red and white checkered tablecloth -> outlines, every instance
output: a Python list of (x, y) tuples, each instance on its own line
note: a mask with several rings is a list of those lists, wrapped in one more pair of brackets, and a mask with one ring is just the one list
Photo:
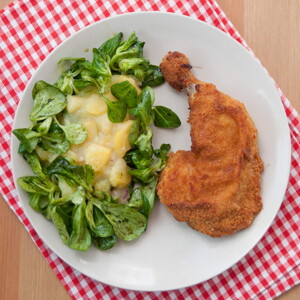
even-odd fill
[(300, 124), (300, 117), (281, 90), (277, 87), (288, 117), (292, 143), (292, 157), (290, 178), (284, 201), (272, 225), (262, 239), (251, 252), (235, 265), (221, 274), (205, 282), (187, 288), (164, 292), (142, 292), (125, 290), (100, 283), (82, 274), (68, 265), (54, 254), (40, 239), (22, 210), (13, 181), (11, 168), (10, 153), (11, 130), (14, 116), (21, 94), (33, 73), (39, 65), (56, 46), (83, 27), (107, 17), (132, 11), (164, 11), (182, 14), (204, 21), (217, 27), (230, 35), (251, 51), (245, 42), (218, 6), (213, 0), (192, 0), (188, 1), (178, 0), (144, 0), (140, 1), (128, 0), (107, 1), (61, 0), (36, 1), (32, 0), (22, 0), (14, 2), (0, 12), (0, 95), (1, 99), (0, 114), (0, 184), (1, 192), (10, 207), (24, 225), (47, 261), (72, 298), (77, 299), (98, 299), (102, 298), (117, 299), (255, 299), (272, 299), (300, 282), (300, 180), (299, 136)]

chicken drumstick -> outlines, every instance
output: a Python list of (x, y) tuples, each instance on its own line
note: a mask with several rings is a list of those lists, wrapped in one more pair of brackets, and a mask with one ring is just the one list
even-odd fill
[(241, 229), (248, 227), (262, 208), (262, 203), (260, 194), (261, 174), (263, 170), (263, 164), (258, 152), (257, 131), (253, 122), (242, 103), (217, 90), (214, 85), (200, 81), (191, 73), (191, 66), (187, 57), (179, 52), (170, 52), (163, 58), (160, 68), (167, 82), (174, 88), (179, 91), (186, 87), (188, 94), (188, 100), (190, 109), (189, 120), (191, 127), (190, 133), (192, 142), (191, 151), (179, 151), (171, 153), (166, 167), (161, 174), (157, 190), (160, 200), (178, 221), (185, 222), (194, 229), (214, 237), (229, 235)]

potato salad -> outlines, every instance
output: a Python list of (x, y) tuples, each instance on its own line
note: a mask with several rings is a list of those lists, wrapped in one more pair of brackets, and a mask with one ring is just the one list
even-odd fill
[[(107, 115), (107, 106), (104, 100), (96, 93), (91, 92), (83, 95), (68, 95), (66, 111), (62, 119), (64, 124), (82, 123), (87, 132), (87, 136), (84, 142), (78, 145), (71, 145), (65, 156), (70, 157), (78, 164), (87, 164), (91, 165), (95, 172), (95, 190), (109, 192), (111, 188), (122, 189), (128, 186), (131, 181), (131, 176), (128, 171), (129, 169), (124, 158), (126, 152), (132, 148), (129, 141), (129, 133), (134, 120), (128, 113), (122, 123), (114, 123), (110, 121)], [(113, 101), (117, 99), (110, 93), (110, 86), (113, 84), (125, 81), (129, 82), (136, 88), (138, 95), (141, 91), (133, 78), (125, 75), (113, 75), (107, 92), (103, 95)]]
[(68, 57), (62, 58), (57, 65), (62, 75), (53, 84), (41, 80), (36, 82), (32, 91), (33, 104), (29, 117), (31, 124), (28, 128), (14, 129), (13, 133), (20, 143), (19, 151), (32, 170), (31, 174), (18, 178), (17, 183), (27, 192), (30, 206), (53, 223), (64, 244), (75, 250), (86, 251), (93, 245), (100, 250), (107, 250), (113, 247), (119, 239), (130, 241), (138, 238), (146, 229), (149, 216), (153, 209), (156, 196), (156, 187), (159, 174), (165, 166), (170, 148), (170, 144), (162, 144), (158, 150), (152, 147), (153, 126), (160, 128), (176, 128), (181, 124), (177, 115), (167, 107), (154, 105), (154, 92), (152, 88), (163, 83), (164, 79), (158, 66), (152, 65), (143, 54), (144, 45), (133, 32), (127, 39), (123, 39), (123, 33), (116, 34), (98, 47), (92, 50), (92, 59)]

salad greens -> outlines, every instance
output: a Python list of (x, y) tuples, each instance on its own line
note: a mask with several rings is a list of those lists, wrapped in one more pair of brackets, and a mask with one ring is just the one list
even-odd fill
[[(151, 87), (165, 82), (158, 66), (152, 65), (143, 55), (144, 42), (139, 41), (134, 32), (124, 41), (123, 34), (118, 33), (97, 48), (93, 49), (91, 62), (84, 58), (65, 57), (60, 60), (58, 65), (61, 75), (55, 83), (51, 84), (41, 80), (35, 83), (32, 92), (33, 106), (29, 117), (32, 123), (28, 128), (14, 129), (13, 133), (20, 142), (19, 151), (35, 174), (18, 178), (17, 183), (28, 193), (30, 206), (53, 222), (63, 242), (71, 248), (81, 251), (87, 251), (92, 244), (101, 251), (112, 248), (119, 239), (130, 241), (139, 237), (146, 229), (149, 216), (153, 209), (156, 197), (156, 188), (159, 174), (165, 166), (171, 146), (163, 143), (158, 150), (152, 147), (152, 125), (162, 128), (175, 128), (181, 125), (177, 115), (171, 109), (161, 106), (154, 106), (154, 93)], [(112, 123), (121, 123), (129, 112), (134, 121), (129, 134), (129, 141), (132, 148), (125, 154), (124, 158), (129, 168), (132, 180), (128, 188), (128, 199), (121, 201), (111, 193), (96, 190), (94, 186), (95, 176), (93, 168), (89, 165), (78, 165), (69, 157), (62, 156), (69, 150), (70, 145), (83, 143), (87, 136), (87, 132), (82, 124), (73, 123), (65, 125), (61, 124), (61, 117), (67, 105), (67, 96), (85, 92), (90, 87), (95, 89), (107, 104), (107, 116)], [(129, 75), (134, 77), (141, 89), (140, 94), (128, 80), (110, 85), (113, 74)], [(51, 154), (53, 159), (48, 163), (40, 158), (40, 150)], [(103, 95), (108, 88), (117, 100), (113, 101)]]
[(181, 122), (178, 116), (170, 109), (166, 107), (162, 106), (155, 106), (153, 110), (154, 112), (154, 124), (156, 127), (167, 128), (176, 128), (180, 126), (181, 124)]
[(30, 121), (37, 121), (46, 119), (48, 117), (54, 116), (61, 112), (66, 106), (66, 100), (64, 94), (58, 89), (49, 85), (37, 91), (34, 98), (34, 102), (33, 107), (30, 114)]

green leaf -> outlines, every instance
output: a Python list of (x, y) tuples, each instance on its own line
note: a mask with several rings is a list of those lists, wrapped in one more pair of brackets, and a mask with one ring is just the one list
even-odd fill
[(139, 169), (132, 169), (128, 171), (134, 178), (135, 181), (142, 182), (143, 184), (147, 184), (147, 183), (151, 182), (156, 175), (156, 173), (154, 172), (152, 167), (147, 167), (149, 168)]
[(146, 185), (142, 186), (139, 186), (134, 189), (128, 201), (128, 205), (131, 207), (134, 207), (138, 209), (141, 213), (147, 217), (149, 216), (154, 206), (154, 204), (156, 196), (156, 187), (158, 179), (157, 177), (156, 177)]
[(56, 87), (62, 91), (65, 95), (70, 94), (70, 95), (75, 94), (73, 93), (78, 94), (81, 89), (91, 84), (92, 83), (84, 81), (79, 78), (78, 77), (83, 69), (82, 63), (86, 62), (85, 58), (78, 58), (66, 57), (59, 60), (58, 65), (61, 75), (60, 77), (54, 85)]
[(169, 153), (171, 147), (170, 144), (162, 144), (160, 147), (160, 149), (155, 149), (154, 151), (154, 155), (158, 158), (155, 163), (152, 167), (155, 172), (159, 172), (163, 170), (163, 169), (166, 165), (168, 157), (168, 153)]
[(73, 211), (72, 226), (72, 231), (68, 242), (68, 246), (73, 249), (81, 251), (86, 251), (90, 248), (91, 242), (91, 236), (89, 231), (87, 227), (87, 224), (85, 214), (86, 204), (84, 200), (83, 202), (79, 203), (81, 204), (75, 206)]
[(87, 89), (87, 87), (92, 86), (91, 83), (91, 82), (83, 80), (84, 79), (73, 79), (72, 84), (73, 89), (73, 93), (78, 94), (84, 89)]
[(50, 129), (52, 122), (53, 118), (51, 117), (47, 117), (49, 118), (46, 118), (43, 122), (39, 123), (37, 127), (37, 131), (42, 135), (47, 134)]
[(149, 87), (145, 87), (142, 91), (138, 97), (138, 105), (130, 110), (130, 113), (137, 117), (141, 120), (141, 124), (144, 128), (145, 127), (149, 126), (152, 122), (153, 118), (152, 111), (152, 106), (154, 102), (154, 94), (153, 90)]
[(28, 153), (28, 152), (23, 154), (23, 157), (27, 162), (30, 166), (32, 170), (35, 174), (36, 175), (42, 177), (46, 177), (46, 175), (44, 174), (42, 166), (39, 158), (35, 151), (31, 152), (33, 153)]
[(44, 214), (46, 209), (47, 209), (48, 203), (49, 203), (48, 196), (35, 193), (28, 193), (29, 199), (29, 205), (36, 211)]
[(119, 47), (116, 50), (116, 55), (117, 55), (124, 52), (128, 51), (138, 40), (138, 39), (135, 34), (135, 32), (132, 32), (130, 36), (129, 36), (127, 40), (121, 42)]
[(54, 85), (56, 87), (61, 90), (61, 91), (64, 95), (68, 95), (68, 94), (72, 95), (72, 94), (77, 92), (78, 94), (78, 90), (75, 89), (74, 84), (74, 78), (70, 75), (63, 75), (59, 77), (59, 78)]
[(100, 75), (109, 79), (111, 78), (112, 74), (108, 64), (103, 55), (98, 49), (94, 48), (93, 51), (93, 56), (92, 65), (93, 65), (98, 76)]
[[(149, 65), (149, 61), (147, 59), (143, 58), (125, 58), (121, 60), (120, 59), (119, 66), (120, 70), (124, 73), (128, 74), (129, 72), (127, 71), (133, 70), (134, 75), (140, 80), (142, 80), (144, 76), (144, 69), (147, 69)], [(139, 70), (143, 73), (141, 74), (136, 74), (135, 71), (137, 69)]]
[(166, 107), (162, 106), (156, 106), (153, 108), (154, 114), (154, 124), (156, 127), (163, 128), (176, 128), (180, 126), (181, 124), (181, 122), (177, 114), (170, 109)]
[(54, 184), (49, 180), (45, 180), (45, 178), (44, 177), (32, 176), (25, 176), (17, 178), (17, 181), (21, 188), (28, 192), (33, 193), (35, 193), (43, 195), (48, 195), (48, 194), (53, 192), (57, 188), (55, 184)]
[(95, 177), (95, 173), (92, 167), (92, 166), (86, 164), (84, 167), (85, 171), (85, 179), (87, 186), (92, 186), (94, 183)]
[[(56, 206), (56, 210), (62, 218), (65, 225), (69, 234), (71, 233), (72, 229), (72, 219), (73, 215), (74, 204), (70, 202), (67, 202), (67, 203), (60, 205)], [(48, 207), (52, 207), (50, 204)]]
[(59, 60), (57, 64), (60, 71), (62, 75), (75, 77), (76, 76), (81, 73), (82, 67), (82, 63), (86, 61), (86, 59), (82, 57), (80, 58), (68, 57), (64, 57)]
[(75, 193), (78, 187), (76, 183), (72, 180), (71, 181), (68, 177), (56, 174), (55, 175), (55, 179), (56, 177), (57, 184), (60, 190), (60, 196), (64, 198), (68, 197), (74, 193)]
[(155, 156), (162, 159), (162, 160), (165, 164), (168, 158), (168, 154), (171, 148), (171, 145), (169, 144), (161, 144), (160, 148), (159, 149), (155, 149), (154, 152)]
[(65, 139), (65, 135), (60, 134), (56, 133), (57, 134), (51, 133), (41, 137), (41, 146), (43, 149), (52, 153), (58, 154), (58, 155), (66, 153), (69, 149), (69, 142)]
[[(129, 37), (127, 40), (121, 42), (119, 47), (116, 49), (116, 53), (115, 54), (111, 59), (110, 64), (110, 68), (115, 71), (121, 72), (120, 63), (122, 60), (132, 58), (143, 58), (143, 47), (144, 43), (138, 41), (138, 39), (135, 34), (134, 31)], [(129, 74), (126, 71), (125, 74)]]
[(141, 134), (140, 135), (135, 142), (135, 145), (139, 150), (148, 152), (151, 156), (153, 151), (152, 143), (152, 139), (153, 133), (150, 127), (145, 128), (145, 132)]
[[(20, 143), (18, 149), (18, 154), (23, 154), (28, 152), (28, 151), (22, 143)], [(33, 150), (35, 148), (34, 146)]]
[[(99, 200), (106, 202), (115, 202), (115, 201), (112, 197), (110, 193), (101, 191), (95, 191), (94, 194), (95, 197), (99, 199), (96, 199), (96, 201)], [(93, 200), (94, 201), (95, 201), (94, 197)]]
[(67, 139), (66, 138), (64, 131), (60, 128), (58, 123), (56, 122), (52, 122), (48, 132), (47, 133), (47, 134), (41, 136), (39, 145), (45, 150), (59, 155), (59, 154), (63, 154), (67, 152), (69, 148), (69, 143)]
[(109, 120), (113, 123), (119, 123), (123, 122), (127, 114), (127, 106), (125, 102), (119, 100), (113, 101), (110, 100), (102, 95), (103, 98), (107, 106), (107, 115)]
[(147, 185), (142, 187), (142, 194), (145, 198), (144, 201), (147, 200), (147, 205), (144, 204), (144, 210), (141, 212), (146, 216), (148, 217), (152, 211), (153, 209), (156, 196), (156, 186), (158, 181), (158, 177), (156, 177)]
[(135, 187), (131, 194), (129, 199), (128, 202), (128, 206), (136, 208), (144, 215), (147, 217), (149, 216), (153, 209), (156, 197), (156, 187), (158, 180), (158, 176), (154, 176), (146, 185), (141, 185), (137, 187)]
[(13, 133), (21, 143), (24, 148), (30, 153), (34, 150), (37, 145), (39, 141), (39, 136), (40, 138), (41, 134), (32, 130), (28, 128), (19, 128), (21, 129), (16, 129), (12, 131)]
[(95, 227), (93, 231), (94, 234), (98, 237), (108, 237), (114, 234), (114, 230), (112, 226), (105, 216), (104, 215), (99, 208), (95, 207), (94, 208), (94, 213)]
[(86, 165), (84, 166), (72, 164), (65, 158), (61, 156), (59, 156), (49, 165), (47, 170), (49, 175), (59, 174), (68, 178), (80, 186), (81, 186), (87, 191), (90, 193), (93, 191), (93, 187), (91, 183), (94, 179), (94, 172), (90, 165)]
[(112, 74), (108, 64), (104, 58), (101, 54), (97, 49), (93, 49), (93, 60), (92, 62), (86, 61), (80, 63), (81, 67), (80, 75), (81, 79), (87, 82), (96, 87), (99, 93), (103, 93), (105, 91), (106, 87), (106, 86), (111, 79)]
[(68, 245), (70, 237), (68, 232), (67, 227), (62, 216), (56, 211), (56, 207), (54, 205), (50, 210), (50, 215), (51, 219), (57, 230), (63, 242)]
[[(51, 199), (50, 204), (53, 205), (60, 205), (64, 204), (68, 202), (72, 202), (73, 204), (78, 205), (82, 202), (85, 201), (85, 191), (83, 187), (79, 186), (75, 189), (77, 190), (67, 195), (57, 198)], [(62, 177), (61, 175), (60, 177)], [(61, 178), (60, 179), (61, 181)], [(61, 185), (60, 186), (61, 188)]]
[(110, 249), (115, 245), (117, 240), (115, 235), (111, 235), (113, 236), (103, 237), (93, 237), (92, 235), (92, 242), (94, 246), (100, 250), (106, 250)]
[(125, 81), (111, 85), (111, 92), (116, 98), (125, 102), (126, 102), (128, 108), (131, 108), (136, 106), (137, 104), (137, 91), (135, 87), (128, 81)]
[(135, 239), (139, 237), (145, 230), (147, 225), (147, 221), (146, 217), (135, 209), (125, 205), (118, 203), (105, 203), (100, 201), (95, 204), (99, 207), (102, 212), (110, 222), (113, 227), (116, 234), (119, 238), (126, 241), (130, 241)]
[(133, 189), (133, 190), (128, 201), (128, 206), (139, 209), (140, 210), (142, 209), (143, 205), (142, 190), (141, 192), (142, 187), (140, 186)]
[(153, 159), (151, 154), (150, 153), (146, 151), (142, 151), (138, 149), (135, 149), (128, 151), (125, 156), (125, 160), (127, 164), (131, 167), (135, 168), (142, 169), (149, 167), (153, 163)]
[(74, 144), (79, 144), (83, 143), (87, 136), (87, 132), (82, 124), (78, 124), (72, 123), (74, 124), (64, 125), (60, 125), (59, 123), (60, 128), (63, 130), (69, 143)]
[(42, 89), (47, 88), (45, 87), (52, 86), (46, 82), (42, 80), (39, 81), (37, 81), (34, 86), (32, 90), (32, 98), (35, 99), (37, 92), (41, 90)]
[(148, 151), (132, 150), (126, 154), (125, 159), (128, 165), (131, 169), (129, 171), (133, 178), (133, 180), (143, 184), (149, 184), (153, 180), (158, 177), (158, 173), (165, 167), (167, 161), (168, 155), (170, 148), (170, 144), (162, 144), (160, 149), (155, 149), (153, 152), (156, 157), (155, 161), (152, 157), (152, 152), (150, 155)]
[(83, 187), (82, 186), (78, 186), (76, 192), (69, 196), (69, 197), (73, 204), (78, 205), (85, 201), (85, 191)]
[(123, 34), (120, 32), (102, 44), (98, 49), (100, 53), (104, 55), (109, 55), (107, 56), (111, 57), (115, 54), (116, 50), (120, 44)]
[(147, 86), (154, 87), (152, 86), (156, 86), (162, 84), (165, 80), (161, 72), (159, 67), (155, 65), (150, 65), (146, 71), (145, 70), (146, 74), (145, 77), (143, 80), (141, 87), (143, 88)]
[(32, 110), (30, 114), (30, 120), (35, 121), (39, 121), (55, 115), (61, 112), (66, 106), (66, 98), (62, 92), (58, 89), (53, 86), (47, 86), (36, 93)]
[(137, 117), (137, 119), (135, 119), (130, 128), (129, 135), (129, 141), (131, 146), (134, 147), (135, 143), (138, 138), (140, 134), (140, 121)]
[(87, 205), (86, 212), (86, 217), (90, 228), (93, 234), (93, 236), (98, 237), (108, 237), (114, 234), (114, 230), (111, 224), (110, 223), (98, 207), (94, 206), (93, 202), (89, 201)]
[(95, 223), (93, 215), (93, 206), (94, 208), (92, 201), (88, 200), (86, 207), (86, 209), (85, 213), (87, 222), (89, 226), (90, 229), (95, 228)]

